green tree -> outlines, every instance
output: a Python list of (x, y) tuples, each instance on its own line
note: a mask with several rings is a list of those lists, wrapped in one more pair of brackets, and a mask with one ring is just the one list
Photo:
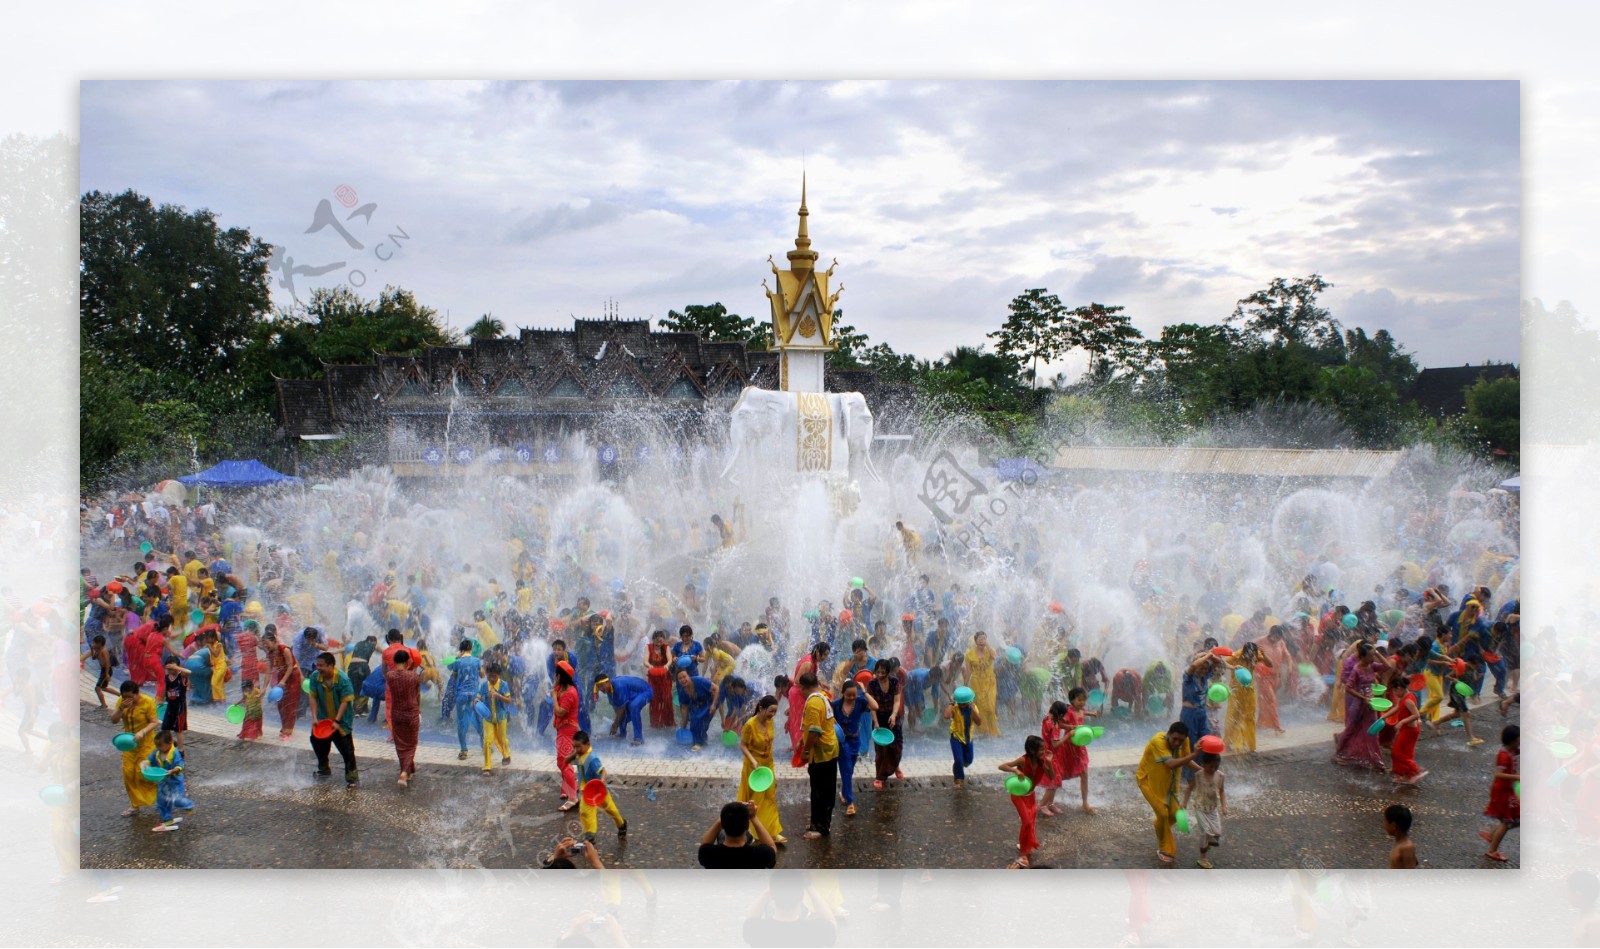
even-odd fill
[(1483, 377), (1465, 390), (1466, 410), (1463, 416), (1464, 426), (1479, 443), (1493, 450), (1503, 451), (1514, 458), (1520, 454), (1520, 380), (1515, 375), (1493, 379)]
[(221, 384), (238, 364), (257, 319), (269, 310), (269, 246), (242, 228), (221, 229), (210, 210), (189, 211), (169, 203), (157, 207), (150, 199), (131, 190), (116, 195), (95, 191), (82, 195), (80, 218), (80, 320), (84, 337), (104, 358), (147, 366), (160, 373), (206, 378)]
[(1001, 328), (988, 334), (988, 338), (995, 340), (997, 354), (1021, 367), (1027, 366), (1027, 379), (1030, 384), (1036, 381), (1039, 361), (1047, 363), (1067, 352), (1072, 344), (1067, 323), (1067, 310), (1058, 297), (1042, 288), (1028, 289), (1013, 299), (1008, 306), (1009, 314)]
[(1088, 377), (1093, 381), (1102, 382), (1119, 369), (1138, 371), (1142, 366), (1145, 353), (1143, 334), (1133, 325), (1121, 306), (1108, 306), (1097, 302), (1072, 309), (1067, 315), (1065, 334), (1070, 349), (1084, 349), (1089, 355)]
[(719, 302), (709, 305), (686, 305), (683, 312), (669, 310), (667, 316), (658, 321), (663, 331), (695, 333), (706, 342), (741, 342), (755, 350), (765, 350), (771, 346), (770, 324), (764, 321), (760, 322), (731, 313)]
[(898, 353), (886, 343), (878, 343), (863, 350), (859, 358), (862, 366), (877, 373), (879, 377), (888, 381), (906, 383), (915, 382), (918, 377), (932, 370), (927, 360), (921, 360), (909, 353)]
[(825, 358), (826, 367), (830, 369), (851, 370), (867, 368), (861, 360), (869, 348), (869, 340), (867, 335), (856, 330), (854, 326), (842, 322), (842, 309), (837, 309), (833, 312), (832, 329), (832, 341), (835, 347)]
[(1421, 414), (1414, 402), (1403, 401), (1394, 385), (1380, 376), (1378, 372), (1368, 366), (1348, 364), (1323, 369), (1317, 401), (1331, 408), (1361, 447), (1377, 448), (1392, 445), (1407, 433), (1414, 431), (1421, 420)]
[(988, 352), (982, 347), (960, 346), (946, 353), (936, 369), (958, 372), (968, 379), (981, 381), (997, 393), (1009, 393), (1022, 385), (1018, 375), (1020, 370), (1015, 360), (999, 353)]
[(1264, 342), (1285, 346), (1297, 344), (1309, 346), (1339, 348), (1342, 344), (1339, 325), (1327, 310), (1316, 305), (1318, 295), (1334, 286), (1313, 272), (1310, 276), (1290, 280), (1280, 277), (1273, 278), (1267, 288), (1255, 292), (1239, 301), (1229, 319), (1230, 323), (1242, 324), (1244, 330)]
[(1150, 375), (1155, 386), (1164, 389), (1177, 404), (1179, 413), (1191, 422), (1200, 422), (1241, 402), (1241, 380), (1236, 376), (1234, 364), (1243, 344), (1239, 331), (1228, 325), (1182, 323), (1164, 326), (1160, 337), (1147, 343)]
[(1380, 329), (1369, 338), (1363, 328), (1358, 327), (1344, 333), (1346, 359), (1350, 366), (1369, 369), (1380, 379), (1402, 393), (1414, 381), (1419, 371), (1414, 357), (1401, 346), (1386, 329)]
[(281, 309), (270, 319), (256, 323), (244, 371), (252, 394), (262, 408), (270, 411), (275, 402), (273, 378), (320, 378), (323, 363), (369, 363), (375, 353), (418, 356), (432, 346), (452, 345), (458, 340), (445, 326), (436, 310), (418, 303), (411, 291), (387, 285), (375, 300), (364, 298), (347, 286), (316, 288), (308, 302)]
[(466, 338), (474, 340), (491, 340), (503, 338), (506, 332), (506, 325), (490, 313), (486, 313), (482, 317), (467, 328), (464, 334)]

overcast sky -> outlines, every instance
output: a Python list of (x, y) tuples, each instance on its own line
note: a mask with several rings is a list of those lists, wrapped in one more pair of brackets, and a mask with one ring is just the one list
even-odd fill
[[(1238, 300), (1274, 277), (1320, 273), (1336, 286), (1324, 300), (1344, 325), (1389, 329), (1427, 366), (1519, 359), (1519, 90), (1516, 82), (892, 82), (706, 83), (84, 82), (81, 101), (83, 190), (136, 190), (159, 202), (212, 209), (225, 226), (245, 226), (303, 267), (345, 266), (293, 279), (299, 295), (349, 279), (371, 296), (386, 282), (406, 287), (461, 329), (487, 311), (511, 326), (569, 326), (571, 316), (597, 317), (611, 298), (622, 317), (660, 317), (687, 304), (719, 301), (747, 317), (766, 314), (761, 281), (793, 244), (802, 165), (808, 175), (811, 235), (824, 267), (836, 256), (845, 319), (874, 339), (931, 359), (960, 344), (978, 344), (1005, 319), (1008, 300), (1030, 287), (1046, 287), (1068, 304), (1121, 304), (1148, 336), (1170, 322), (1220, 322)], [(308, 234), (323, 199), (359, 250), (329, 225)], [(275, 300), (291, 298), (274, 273)]]

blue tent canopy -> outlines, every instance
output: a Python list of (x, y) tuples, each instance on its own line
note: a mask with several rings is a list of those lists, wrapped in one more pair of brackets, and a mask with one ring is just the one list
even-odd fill
[(994, 468), (1001, 481), (1010, 481), (1023, 480), (1031, 483), (1048, 472), (1040, 466), (1031, 459), (1026, 457), (1002, 458), (995, 461)]
[(264, 465), (256, 459), (241, 461), (223, 461), (205, 471), (175, 479), (189, 487), (200, 486), (218, 488), (247, 488), (289, 483), (300, 483), (301, 479), (282, 474)]

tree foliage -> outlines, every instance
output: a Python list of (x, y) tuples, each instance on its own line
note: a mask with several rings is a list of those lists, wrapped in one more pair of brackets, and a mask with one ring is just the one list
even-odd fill
[(486, 313), (464, 331), (465, 337), (472, 340), (491, 340), (503, 338), (506, 334), (506, 327), (503, 321), (496, 318), (490, 313)]
[(1094, 381), (1104, 382), (1121, 369), (1137, 371), (1142, 368), (1145, 352), (1144, 337), (1124, 312), (1125, 307), (1091, 303), (1069, 311), (1064, 327), (1068, 350), (1079, 349), (1086, 351), (1090, 359), (1087, 375)]
[(1067, 323), (1067, 309), (1058, 297), (1042, 288), (1025, 290), (1009, 303), (1007, 318), (1001, 328), (988, 334), (988, 338), (995, 340), (996, 354), (1020, 367), (1027, 367), (1027, 378), (1031, 382), (1036, 379), (1040, 361), (1047, 363), (1065, 354), (1072, 344)]
[(723, 304), (717, 302), (709, 305), (686, 305), (682, 312), (669, 310), (667, 316), (658, 321), (660, 329), (667, 331), (696, 333), (706, 342), (740, 342), (755, 350), (765, 350), (771, 347), (771, 327), (768, 321), (758, 321), (729, 312)]
[(1463, 418), (1464, 427), (1472, 436), (1490, 449), (1502, 451), (1515, 458), (1520, 453), (1520, 380), (1515, 375), (1493, 379), (1482, 377), (1465, 391), (1466, 409)]
[(387, 285), (375, 300), (364, 298), (346, 285), (315, 289), (307, 303), (282, 308), (269, 319), (258, 322), (254, 328), (244, 372), (257, 407), (271, 412), (275, 398), (274, 378), (320, 378), (325, 363), (367, 363), (377, 354), (419, 356), (430, 346), (454, 345), (458, 339), (444, 325), (437, 310), (420, 304), (410, 291)]
[(158, 205), (131, 190), (116, 195), (95, 191), (81, 197), (80, 323), (85, 337), (103, 357), (178, 375), (220, 377), (237, 368), (255, 323), (270, 307), (269, 276), (270, 247), (242, 228), (221, 229), (210, 210), (187, 211), (175, 205)]
[(1287, 346), (1338, 347), (1342, 345), (1339, 326), (1327, 309), (1317, 306), (1317, 296), (1333, 286), (1317, 273), (1304, 277), (1291, 279), (1275, 276), (1266, 288), (1254, 292), (1237, 303), (1228, 321), (1241, 325), (1246, 333), (1265, 343)]

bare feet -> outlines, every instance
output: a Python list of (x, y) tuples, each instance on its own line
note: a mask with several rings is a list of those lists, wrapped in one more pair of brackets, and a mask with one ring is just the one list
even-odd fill
[(1096, 814), (1097, 812), (1093, 807), (1087, 804), (1083, 804), (1081, 808), (1083, 812), (1087, 814), (1092, 815)]

